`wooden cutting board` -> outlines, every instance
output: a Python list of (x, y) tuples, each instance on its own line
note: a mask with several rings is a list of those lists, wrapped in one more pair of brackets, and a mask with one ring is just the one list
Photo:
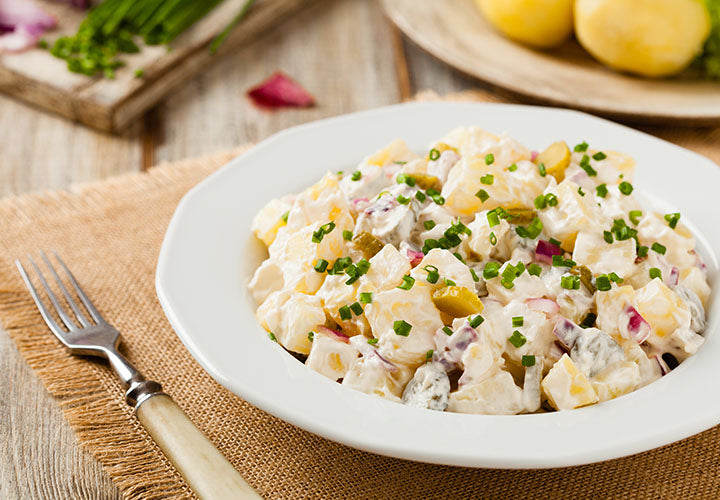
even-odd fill
[[(216, 54), (211, 54), (207, 46), (238, 12), (245, 0), (226, 0), (173, 42), (169, 50), (166, 46), (143, 47), (141, 53), (123, 56), (128, 65), (118, 70), (114, 80), (89, 77), (69, 72), (65, 61), (55, 58), (47, 50), (33, 49), (21, 53), (0, 55), (0, 91), (64, 116), (105, 131), (118, 131), (170, 93), (174, 87), (193, 76), (214, 60), (254, 38), (302, 6), (307, 6), (312, 0), (258, 0), (246, 17), (227, 39)], [(46, 0), (35, 0), (58, 19), (59, 28), (49, 33), (45, 38), (51, 42), (60, 35), (74, 33), (86, 13), (60, 3)], [(144, 75), (141, 79), (134, 76), (135, 70), (142, 68)]]
[(720, 82), (706, 81), (689, 71), (675, 78), (656, 80), (641, 78), (612, 71), (596, 61), (573, 39), (555, 50), (543, 52), (529, 48), (508, 39), (493, 29), (476, 8), (473, 0), (382, 0), (385, 11), (393, 22), (412, 40), (439, 59), (469, 75), (537, 101), (589, 111), (634, 122), (687, 125), (720, 124)]

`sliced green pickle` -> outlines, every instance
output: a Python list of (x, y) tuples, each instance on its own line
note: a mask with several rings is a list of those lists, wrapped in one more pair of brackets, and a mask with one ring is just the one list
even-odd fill
[(407, 174), (411, 177), (416, 181), (416, 185), (421, 189), (425, 190), (437, 187), (439, 183), (439, 179), (434, 176), (426, 174), (414, 174)]
[(511, 208), (505, 210), (509, 216), (507, 220), (511, 223), (517, 225), (523, 225), (531, 223), (538, 214), (533, 210), (525, 208)]
[(587, 289), (591, 293), (595, 293), (596, 289), (592, 282), (592, 273), (586, 266), (583, 265), (579, 266), (575, 266), (571, 268), (570, 273), (576, 276), (579, 276), (581, 282)]
[(459, 286), (447, 286), (433, 292), (432, 299), (435, 305), (439, 310), (448, 314), (456, 318), (460, 317), (464, 317), (482, 312), (484, 306), (476, 294), (468, 288)]
[(382, 241), (370, 233), (364, 231), (358, 233), (353, 237), (352, 241), (356, 248), (363, 252), (369, 259), (381, 251), (384, 246)]

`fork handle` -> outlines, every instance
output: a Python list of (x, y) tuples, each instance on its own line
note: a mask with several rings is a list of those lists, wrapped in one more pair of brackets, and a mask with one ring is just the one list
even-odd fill
[(158, 393), (139, 402), (136, 408), (136, 416), (167, 457), (181, 474), (200, 499), (257, 499), (261, 498), (221, 453), (202, 433), (191, 421), (182, 409), (165, 393)]

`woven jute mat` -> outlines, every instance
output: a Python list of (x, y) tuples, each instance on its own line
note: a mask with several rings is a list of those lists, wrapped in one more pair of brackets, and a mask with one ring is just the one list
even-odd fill
[[(264, 497), (281, 499), (308, 498), (338, 499), (353, 498), (571, 498), (582, 499), (627, 498), (720, 498), (720, 426), (663, 448), (622, 459), (580, 467), (529, 471), (480, 470), (421, 464), (361, 452), (317, 437), (262, 412), (225, 390), (200, 368), (172, 331), (156, 298), (154, 284), (156, 260), (166, 227), (180, 198), (191, 188), (242, 150), (160, 166), (147, 173), (128, 175), (60, 192), (48, 192), (6, 199), (0, 203), (0, 320), (42, 382), (57, 400), (83, 446), (92, 452), (128, 499), (193, 498), (189, 488), (139, 424), (124, 401), (122, 388), (106, 365), (70, 356), (48, 331), (13, 267), (13, 259), (35, 249), (55, 249), (64, 257), (100, 309), (102, 314), (123, 333), (126, 356), (147, 376), (162, 383), (193, 420)], [(719, 159), (720, 148), (711, 146), (704, 135), (718, 135), (717, 130), (665, 132), (665, 137)], [(485, 93), (470, 93), (455, 98), (489, 100)]]

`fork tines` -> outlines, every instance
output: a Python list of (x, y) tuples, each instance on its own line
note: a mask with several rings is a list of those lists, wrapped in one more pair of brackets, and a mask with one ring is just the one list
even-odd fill
[[(41, 256), (67, 303), (74, 314), (74, 318), (70, 315), (50, 286), (41, 270), (32, 257), (28, 254), (28, 259), (57, 314), (68, 331), (73, 331), (93, 325), (66, 287), (45, 252), (41, 252)], [(66, 332), (56, 320), (38, 293), (22, 263), (16, 259), (15, 263), (29, 291), (43, 318), (54, 334), (60, 337)], [(92, 319), (98, 324), (104, 323), (103, 318), (79, 285), (74, 276), (56, 252), (52, 252), (55, 258), (66, 275), (69, 282)]]

